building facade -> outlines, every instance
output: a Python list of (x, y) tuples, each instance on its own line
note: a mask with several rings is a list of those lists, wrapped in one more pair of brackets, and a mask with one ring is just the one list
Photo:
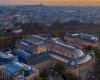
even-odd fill
[(37, 76), (39, 76), (39, 74), (38, 70), (34, 69), (36, 68), (30, 67), (30, 66), (23, 63), (16, 62), (12, 62), (12, 63), (5, 65), (1, 66), (0, 69), (0, 78), (2, 78), (4, 80), (32, 80)]
[(69, 72), (75, 75), (81, 80), (85, 80), (89, 77), (90, 77), (93, 71), (94, 71), (95, 59), (95, 55), (93, 51), (89, 52), (85, 52), (79, 48), (73, 47), (74, 46), (64, 44), (63, 42), (56, 39), (48, 39), (39, 37), (35, 35), (28, 35), (30, 36), (25, 36), (27, 37), (17, 42), (16, 43), (16, 49), (22, 49), (27, 52), (33, 56), (36, 56), (31, 59), (27, 61), (27, 64), (36, 68), (40, 71), (51, 68), (52, 67), (57, 63), (59, 62), (63, 64), (65, 66), (66, 70), (65, 72)]
[(67, 44), (71, 44), (85, 46), (86, 47), (90, 46), (95, 47), (99, 47), (98, 40), (99, 42), (98, 38), (99, 39), (97, 36), (97, 35), (90, 34), (80, 33), (78, 34), (67, 34), (64, 36), (64, 40)]

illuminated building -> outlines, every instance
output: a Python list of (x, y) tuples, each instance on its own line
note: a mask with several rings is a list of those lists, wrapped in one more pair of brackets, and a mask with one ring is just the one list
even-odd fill
[(0, 78), (2, 78), (4, 80), (32, 80), (35, 78), (33, 77), (39, 76), (38, 70), (36, 70), (36, 69), (29, 66), (23, 63), (15, 62), (13, 62), (7, 65), (1, 66), (0, 69)]
[(86, 46), (99, 47), (98, 43), (98, 39), (97, 35), (91, 34), (79, 33), (81, 34), (66, 34), (64, 37), (65, 42), (69, 44), (74, 44), (83, 46), (88, 47)]
[(16, 60), (16, 57), (14, 56), (8, 51), (9, 52), (0, 52), (0, 65), (9, 64), (11, 62)]
[(18, 51), (17, 50), (21, 49), (25, 51), (34, 56), (36, 56), (28, 60), (27, 63), (28, 64), (33, 67), (38, 68), (40, 72), (45, 69), (48, 69), (52, 67), (57, 63), (59, 62), (65, 66), (66, 70), (65, 72), (69, 72), (75, 75), (80, 79), (82, 80), (86, 80), (91, 74), (92, 71), (94, 71), (95, 57), (95, 55), (93, 51), (89, 52), (87, 52), (87, 53), (79, 48), (74, 47), (69, 45), (64, 44), (63, 41), (59, 40), (55, 38), (48, 39), (36, 36), (37, 35), (30, 35), (28, 36), (27, 36), (21, 40), (16, 42), (16, 48), (15, 52), (17, 55)]

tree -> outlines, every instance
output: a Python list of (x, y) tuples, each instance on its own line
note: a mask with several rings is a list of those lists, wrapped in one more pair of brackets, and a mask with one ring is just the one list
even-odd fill
[(96, 57), (100, 57), (100, 49), (96, 48), (92, 48), (92, 49), (94, 52), (96, 56)]
[(56, 63), (54, 69), (55, 71), (59, 73), (63, 73), (65, 69), (65, 68), (62, 64), (58, 63)]
[(45, 77), (36, 77), (32, 80), (49, 80)]
[(42, 80), (48, 80), (48, 78), (44, 77), (42, 77)]
[(91, 51), (95, 51), (94, 52), (96, 56), (96, 57), (100, 57), (100, 49), (94, 47), (88, 46), (89, 47), (85, 47), (84, 49), (89, 52)]
[(43, 70), (45, 71), (40, 72), (39, 76), (42, 77), (48, 77), (49, 74), (47, 70)]
[(67, 79), (70, 80), (77, 80), (77, 77), (72, 74), (67, 72), (66, 75)]
[(42, 80), (42, 78), (40, 77), (36, 77), (32, 80)]

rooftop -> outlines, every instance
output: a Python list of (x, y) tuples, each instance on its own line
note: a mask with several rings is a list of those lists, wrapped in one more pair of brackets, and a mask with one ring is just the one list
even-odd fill
[(41, 63), (47, 60), (51, 60), (55, 59), (65, 63), (70, 64), (70, 62), (75, 62), (75, 66), (77, 64), (81, 64), (89, 61), (92, 57), (89, 55), (84, 56), (77, 58), (70, 58), (66, 56), (60, 54), (52, 51), (47, 51), (42, 54), (33, 59), (32, 59), (28, 62), (31, 64), (35, 64), (33, 65), (40, 63)]
[[(83, 40), (90, 41), (94, 42), (98, 40), (97, 35), (96, 34), (84, 33), (79, 33), (75, 34), (66, 34), (67, 36), (75, 38), (79, 38)], [(66, 36), (65, 35), (65, 37), (66, 37)]]
[(15, 54), (20, 57), (26, 60), (32, 58), (32, 55), (21, 49), (16, 49), (14, 50), (14, 54)]
[(10, 53), (8, 52), (0, 52), (0, 64), (4, 64), (12, 62), (14, 60), (16, 60), (16, 57)]
[(25, 70), (31, 70), (31, 67), (23, 63), (15, 62), (13, 62), (11, 63), (6, 66), (2, 66), (2, 68), (0, 68), (0, 69), (8, 75), (12, 75), (20, 70), (24, 69)]
[(42, 41), (46, 39), (35, 35), (27, 35), (29, 36), (25, 36), (24, 39), (26, 41), (30, 43), (35, 45), (39, 45), (40, 44), (44, 42)]
[[(27, 41), (29, 40), (29, 43), (30, 41), (33, 45), (31, 46), (34, 46), (34, 44), (37, 46), (43, 43), (44, 43), (45, 46), (47, 42), (48, 43), (52, 45), (54, 44), (55, 45), (62, 46), (60, 47), (65, 49), (63, 50), (68, 50), (72, 53), (70, 54), (74, 54), (74, 56), (73, 57), (69, 57), (64, 55), (60, 53), (57, 53), (51, 50), (43, 52), (42, 54), (36, 54), (38, 55), (34, 58), (30, 60), (29, 61), (30, 64), (37, 64), (43, 62), (47, 60), (55, 59), (65, 63), (73, 64), (71, 63), (75, 62), (75, 64), (80, 64), (84, 63), (88, 61), (92, 58), (90, 54), (86, 53), (85, 53), (79, 48), (77, 48), (73, 46), (64, 44), (65, 43), (61, 40), (57, 38), (51, 38), (50, 40), (39, 37), (34, 35), (29, 35), (31, 36), (26, 36), (28, 37), (24, 38), (26, 42)], [(30, 50), (30, 48), (33, 49), (31, 47), (27, 47), (27, 50)], [(19, 53), (22, 54), (23, 54), (23, 50), (22, 52)], [(37, 44), (38, 43), (40, 44)], [(25, 49), (26, 51), (26, 48)]]
[(10, 58), (15, 57), (11, 54), (8, 54), (1, 52), (0, 53), (0, 57), (5, 58)]

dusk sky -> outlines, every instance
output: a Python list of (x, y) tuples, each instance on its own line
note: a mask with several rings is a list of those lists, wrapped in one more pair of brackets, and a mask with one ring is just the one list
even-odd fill
[(100, 2), (100, 0), (0, 0), (0, 4), (12, 4), (10, 5), (17, 4), (38, 4), (42, 3), (49, 4), (99, 4)]

